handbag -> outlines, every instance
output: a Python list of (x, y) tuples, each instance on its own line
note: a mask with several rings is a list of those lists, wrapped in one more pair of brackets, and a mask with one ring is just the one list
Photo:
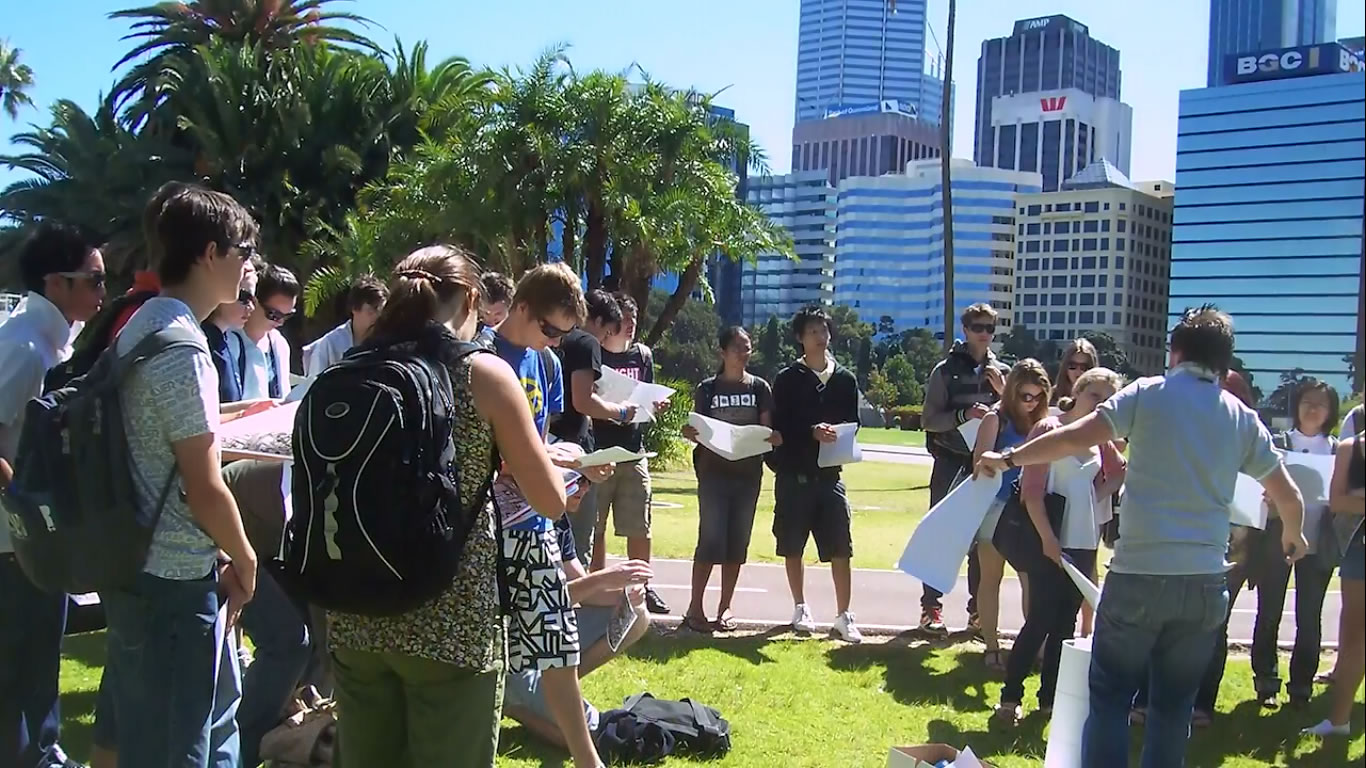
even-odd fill
[[(1053, 563), (1044, 556), (1040, 537), (1020, 495), (1020, 484), (1017, 478), (1006, 502), (992, 538), (992, 544), (1016, 571), (1029, 572)], [(1066, 507), (1066, 496), (1048, 491), (1044, 497), (1045, 510), (1049, 525), (1055, 536), (1060, 534)]]

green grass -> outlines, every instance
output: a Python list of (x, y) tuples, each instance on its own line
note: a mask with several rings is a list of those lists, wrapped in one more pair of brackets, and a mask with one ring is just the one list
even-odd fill
[[(1000, 683), (989, 678), (973, 645), (933, 646), (900, 638), (887, 641), (871, 640), (857, 647), (779, 633), (710, 639), (666, 632), (652, 635), (619, 660), (584, 680), (585, 696), (605, 710), (632, 694), (645, 690), (666, 698), (692, 697), (718, 708), (732, 724), (734, 750), (721, 764), (729, 768), (816, 767), (882, 768), (890, 746), (932, 742), (968, 745), (999, 768), (1021, 768), (1040, 765), (1046, 747), (1043, 718), (1029, 715), (1014, 732), (994, 732), (988, 729), (988, 714), (999, 698)], [(1193, 768), (1275, 766), (1326, 768), (1361, 764), (1366, 745), (1360, 735), (1348, 742), (1299, 738), (1298, 729), (1324, 717), (1325, 697), (1318, 697), (1308, 712), (1263, 711), (1253, 702), (1250, 667), (1245, 659), (1230, 659), (1214, 726), (1193, 736), (1187, 761)], [(103, 656), (103, 633), (69, 637), (62, 673), (64, 744), (78, 760), (88, 758), (93, 708)], [(498, 765), (513, 768), (543, 768), (569, 765), (564, 755), (535, 741), (523, 728), (505, 721)], [(1032, 705), (1037, 676), (1032, 679), (1025, 699)], [(1358, 705), (1353, 724), (1359, 735), (1363, 713)], [(682, 760), (669, 760), (666, 765), (688, 765)]]
[[(885, 569), (893, 567), (914, 528), (928, 508), (929, 466), (864, 462), (847, 467), (843, 473), (853, 512), (854, 563), (856, 567)], [(696, 479), (691, 470), (676, 472), (652, 472), (654, 499), (652, 527), (653, 555), (659, 558), (691, 559), (697, 540), (697, 502)], [(774, 551), (774, 540), (771, 533), (773, 517), (773, 475), (766, 470), (749, 551), (749, 562), (780, 562)], [(625, 547), (621, 540), (611, 536), (608, 550), (619, 555)], [(815, 562), (815, 549), (808, 546), (808, 559)]]
[(923, 448), (925, 444), (925, 432), (920, 430), (910, 431), (897, 429), (863, 427), (858, 430), (859, 443), (874, 445), (885, 445), (919, 447)]

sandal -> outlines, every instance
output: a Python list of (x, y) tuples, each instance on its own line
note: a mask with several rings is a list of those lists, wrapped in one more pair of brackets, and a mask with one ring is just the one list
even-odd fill
[(985, 650), (983, 657), (984, 665), (990, 670), (996, 672), (1003, 672), (1006, 670), (1005, 651), (1001, 649)]
[(713, 625), (717, 631), (726, 632), (732, 632), (738, 630), (738, 625), (730, 611), (728, 610), (719, 614)]
[(704, 617), (700, 618), (690, 615), (684, 617), (682, 624), (685, 628), (701, 634), (711, 634), (714, 630), (713, 624)]

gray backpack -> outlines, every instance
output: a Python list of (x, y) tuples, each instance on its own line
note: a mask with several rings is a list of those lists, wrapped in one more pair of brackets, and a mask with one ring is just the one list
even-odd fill
[(120, 393), (129, 374), (141, 364), (174, 348), (194, 348), (209, 353), (204, 339), (196, 329), (168, 328), (148, 335), (121, 357), (113, 344), (101, 354), (89, 372), (27, 403), (12, 484), (4, 491), (4, 503), (16, 556), (27, 577), (44, 591), (80, 594), (124, 587), (143, 570), (155, 527), (176, 475), (174, 470), (164, 479), (156, 507), (147, 510), (138, 502), (129, 453)]

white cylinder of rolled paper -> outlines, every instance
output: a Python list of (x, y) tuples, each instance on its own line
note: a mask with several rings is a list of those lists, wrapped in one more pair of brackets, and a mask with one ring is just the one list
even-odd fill
[(1091, 638), (1079, 638), (1064, 642), (1059, 668), (1055, 698), (1045, 758), (1045, 768), (1080, 768), (1082, 754), (1082, 736), (1089, 709), (1089, 671), (1091, 655)]

